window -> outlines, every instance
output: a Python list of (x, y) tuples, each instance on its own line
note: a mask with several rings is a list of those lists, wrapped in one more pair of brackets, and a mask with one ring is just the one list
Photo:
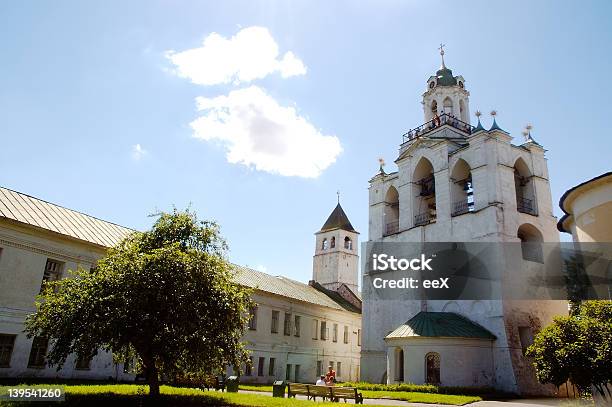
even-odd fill
[(472, 178), (470, 168), (466, 161), (460, 158), (455, 165), (451, 173), (451, 193), (452, 201), (451, 216), (457, 216), (474, 211), (474, 192)]
[(60, 280), (61, 276), (62, 263), (51, 259), (47, 259), (44, 272), (40, 290), (42, 293), (45, 283)]
[(337, 342), (338, 340), (338, 324), (333, 324), (333, 342)]
[(287, 364), (286, 367), (286, 380), (289, 381), (290, 381), (292, 365), (291, 364)]
[(275, 376), (275, 358), (270, 358), (269, 361), (268, 372), (268, 376)]
[(322, 242), (322, 250), (326, 250), (328, 247), (328, 241), (325, 237)]
[(434, 170), (430, 161), (423, 157), (416, 166), (412, 177), (413, 199), (413, 205), (414, 221), (413, 226), (423, 226), (435, 221), (437, 215), (436, 208), (435, 181)]
[(300, 323), (301, 317), (297, 315), (295, 315), (294, 320), (294, 336), (296, 337), (300, 337)]
[(30, 368), (45, 368), (45, 359), (48, 346), (48, 339), (43, 337), (35, 337), (33, 340), (31, 350), (29, 357), (28, 366)]
[(294, 378), (295, 382), (300, 382), (300, 365), (296, 364), (294, 368)]
[(399, 195), (397, 189), (391, 185), (385, 196), (384, 209), (384, 228), (383, 233), (385, 236), (394, 234), (399, 232)]
[(258, 366), (257, 375), (260, 376), (264, 376), (264, 370), (265, 358), (263, 357), (259, 357), (258, 362)]
[(317, 361), (317, 376), (319, 376), (323, 374), (323, 366), (322, 361)]
[(291, 324), (292, 314), (290, 313), (285, 313), (284, 320), (284, 335), (286, 336), (290, 336), (291, 334)]
[(403, 349), (399, 348), (396, 348), (394, 353), (395, 355), (395, 366), (396, 364), (395, 373), (395, 380), (401, 382), (405, 381), (404, 380), (404, 353)]
[(357, 345), (360, 346), (361, 346), (361, 329), (358, 329), (357, 336)]
[(318, 320), (313, 319), (312, 326), (312, 339), (317, 340), (318, 338)]
[(344, 326), (344, 336), (343, 340), (345, 344), (348, 344), (349, 342), (349, 331), (348, 326)]
[(75, 364), (75, 369), (78, 370), (88, 370), (90, 369), (91, 361), (92, 358), (88, 356), (84, 356), (78, 355), (77, 356)]
[(523, 355), (525, 355), (527, 348), (533, 344), (533, 336), (531, 328), (523, 326), (518, 328), (519, 333), (519, 337)]
[(347, 235), (344, 240), (344, 248), (348, 250), (352, 250), (352, 241)]
[(342, 372), (341, 374), (341, 368), (342, 366), (340, 361), (337, 361), (336, 373), (337, 377), (341, 376)]
[(245, 375), (247, 376), (251, 376), (252, 374), (253, 357), (251, 356), (247, 362), (245, 368)]
[(534, 262), (543, 263), (543, 256), (542, 245), (543, 239), (542, 235), (536, 227), (530, 224), (522, 224), (517, 231), (517, 236), (521, 242), (522, 259)]
[(321, 321), (320, 330), (320, 339), (322, 340), (326, 340), (327, 338), (327, 330), (326, 323), (325, 321)]
[(0, 334), (0, 367), (10, 367), (12, 353), (14, 346), (14, 342), (17, 335)]
[(426, 384), (440, 384), (440, 355), (434, 352), (430, 352), (425, 356), (426, 366)]
[(528, 167), (523, 159), (519, 158), (515, 163), (514, 168), (514, 176), (517, 211), (519, 212), (537, 216), (537, 211), (534, 186), (533, 177)]
[(279, 311), (273, 310), (272, 312), (271, 329), (271, 333), (278, 333), (279, 317)]
[(330, 248), (335, 248), (335, 237), (332, 237), (331, 239)]
[(249, 330), (256, 330), (257, 328), (257, 309), (258, 309), (256, 305), (249, 307), (249, 321), (248, 326)]

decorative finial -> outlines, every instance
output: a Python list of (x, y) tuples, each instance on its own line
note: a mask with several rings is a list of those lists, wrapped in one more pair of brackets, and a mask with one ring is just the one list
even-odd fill
[(337, 199), (339, 205), (340, 203), (340, 192), (341, 191), (337, 190)]
[(482, 113), (478, 110), (476, 110), (475, 115), (478, 119), (481, 117)]
[(378, 160), (380, 165), (379, 170), (380, 174), (385, 174), (384, 168), (383, 167), (385, 166), (385, 162), (383, 158), (381, 156)]
[(497, 111), (496, 110), (492, 110), (490, 113), (491, 116), (495, 117), (497, 115)]
[(538, 144), (533, 138), (531, 135), (531, 130), (533, 127), (532, 125), (528, 123), (525, 127), (525, 129), (523, 132), (523, 136), (525, 137), (525, 141), (529, 143), (534, 143)]
[(530, 138), (529, 136), (529, 132), (526, 130), (525, 129), (522, 133), (523, 136), (525, 140), (525, 142), (529, 142), (530, 141), (529, 138)]
[(445, 44), (440, 43), (440, 47), (438, 49), (440, 50), (441, 60), (442, 62), (441, 69), (445, 69), (444, 54), (445, 54), (444, 49)]

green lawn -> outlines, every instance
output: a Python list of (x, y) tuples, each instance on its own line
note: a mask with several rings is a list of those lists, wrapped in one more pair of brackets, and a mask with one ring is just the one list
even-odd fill
[[(66, 403), (60, 403), (52, 402), (48, 403), (36, 402), (32, 403), (0, 401), (0, 407), (10, 406), (19, 407), (27, 405), (34, 406), (57, 405), (75, 407), (138, 407), (148, 405), (145, 394), (148, 393), (148, 386), (143, 386), (128, 384), (121, 385), (66, 385)], [(261, 407), (269, 406), (276, 407), (294, 406), (299, 407), (312, 407), (315, 403), (309, 401), (274, 398), (268, 396), (239, 393), (224, 393), (212, 391), (202, 391), (197, 389), (177, 388), (162, 385), (161, 389), (162, 397), (153, 405), (168, 407), (222, 406)], [(328, 407), (333, 406), (337, 407), (338, 403), (316, 403), (316, 405)]]
[[(446, 394), (402, 391), (386, 391), (360, 390), (364, 397), (370, 399), (376, 398), (401, 400), (418, 403), (442, 404), (453, 405), (462, 405), (482, 400), (479, 396), (452, 395)], [(272, 393), (272, 385), (256, 385), (240, 384), (240, 390), (248, 390)]]
[[(287, 406), (304, 407), (322, 406), (320, 407), (338, 406), (338, 403), (330, 403), (314, 402), (304, 400), (273, 398), (266, 395), (239, 393), (226, 393), (211, 391), (204, 391), (197, 389), (179, 388), (168, 386), (161, 386), (162, 397), (154, 406), (188, 407), (203, 406), (283, 407)], [(85, 385), (66, 385), (66, 403), (18, 402), (0, 401), (0, 406), (27, 406), (60, 405), (74, 407), (104, 407), (108, 406), (119, 407), (146, 406), (147, 400), (148, 386), (129, 384), (89, 384)], [(480, 400), (480, 397), (435, 394), (429, 393), (410, 392), (372, 391), (366, 390), (362, 392), (365, 398), (384, 398), (426, 403), (461, 405)], [(273, 386), (253, 385), (240, 385), (241, 390), (252, 390), (263, 391), (271, 393)]]

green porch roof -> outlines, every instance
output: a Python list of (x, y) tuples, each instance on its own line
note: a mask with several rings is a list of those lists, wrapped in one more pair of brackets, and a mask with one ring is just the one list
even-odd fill
[(414, 337), (446, 337), (469, 338), (494, 340), (497, 338), (490, 331), (470, 320), (458, 314), (450, 312), (424, 312), (422, 311), (387, 335), (385, 339), (405, 338)]

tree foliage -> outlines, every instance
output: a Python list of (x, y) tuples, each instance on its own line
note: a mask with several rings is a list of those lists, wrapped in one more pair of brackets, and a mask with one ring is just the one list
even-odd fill
[(141, 233), (136, 232), (109, 251), (92, 270), (79, 269), (68, 278), (47, 285), (37, 300), (37, 311), (26, 319), (26, 331), (30, 335), (50, 338), (51, 348), (47, 356), (48, 363), (60, 369), (70, 354), (93, 356), (101, 349), (113, 352), (115, 356), (136, 355), (150, 385), (151, 396), (159, 395), (159, 379), (189, 373), (204, 374), (216, 372), (227, 364), (238, 366), (246, 360), (246, 353), (240, 340), (245, 328), (247, 311), (250, 304), (250, 292), (233, 281), (233, 272), (226, 258), (226, 244), (220, 235), (218, 225), (213, 222), (199, 221), (192, 211), (161, 213), (151, 230)]
[(532, 345), (528, 349), (527, 356), (533, 357), (538, 380), (542, 383), (551, 383), (558, 387), (570, 380), (581, 394), (589, 394), (593, 385), (603, 398), (612, 396), (605, 385), (612, 384), (612, 302), (606, 301), (587, 301), (579, 304), (575, 313), (571, 316), (555, 318), (552, 324), (537, 334)]

